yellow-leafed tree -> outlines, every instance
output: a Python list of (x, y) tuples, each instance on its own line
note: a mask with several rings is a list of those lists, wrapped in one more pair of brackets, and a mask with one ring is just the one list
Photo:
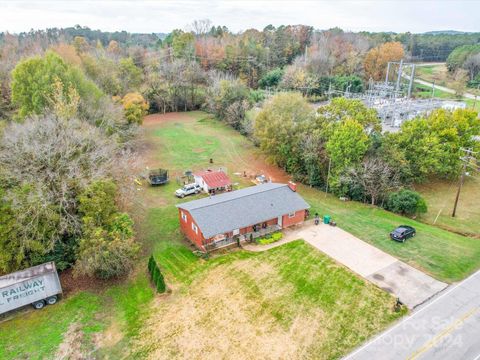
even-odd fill
[(149, 107), (149, 104), (145, 100), (141, 94), (135, 92), (133, 93), (129, 93), (125, 95), (121, 101), (124, 109), (126, 119), (129, 123), (133, 123), (142, 124), (143, 118), (146, 114)]
[(371, 78), (376, 81), (382, 80), (385, 76), (388, 62), (393, 61), (397, 61), (401, 60), (404, 56), (404, 52), (402, 44), (399, 42), (387, 42), (370, 50), (366, 55), (364, 62), (365, 78), (370, 79)]

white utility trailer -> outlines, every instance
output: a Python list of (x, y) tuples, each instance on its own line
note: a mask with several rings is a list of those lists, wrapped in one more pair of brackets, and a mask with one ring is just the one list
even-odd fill
[(32, 305), (36, 309), (41, 309), (47, 304), (52, 305), (56, 303), (62, 290), (57, 271), (54, 262), (49, 262), (9, 274), (0, 277), (0, 314), (28, 305)]

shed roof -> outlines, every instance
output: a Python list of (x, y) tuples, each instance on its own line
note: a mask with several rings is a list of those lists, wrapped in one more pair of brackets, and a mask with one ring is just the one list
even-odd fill
[(292, 191), (287, 184), (269, 183), (265, 183), (235, 191), (201, 199), (188, 202), (176, 205), (178, 208), (188, 210), (195, 221), (200, 228), (205, 238), (210, 238), (216, 235), (256, 224), (290, 213), (310, 208), (307, 202), (296, 192)]
[(230, 178), (222, 171), (201, 171), (203, 172), (198, 172), (193, 175), (197, 176), (202, 177), (204, 181), (210, 189), (211, 188), (220, 188), (228, 186), (232, 184)]

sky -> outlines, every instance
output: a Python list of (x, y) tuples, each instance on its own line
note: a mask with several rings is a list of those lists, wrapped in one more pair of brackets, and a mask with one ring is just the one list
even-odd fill
[(105, 31), (122, 31), (148, 33), (167, 33), (176, 28), (185, 29), (195, 20), (208, 19), (215, 25), (225, 25), (232, 31), (236, 32), (251, 28), (263, 29), (266, 25), (297, 24), (310, 25), (317, 29), (325, 29), (336, 27), (353, 31), (366, 31), (423, 32), (437, 30), (480, 31), (480, 0), (460, 1), (439, 0), (423, 1), (397, 0), (357, 1), (303, 1), (226, 0), (220, 1), (189, 0), (165, 1), (120, 1), (84, 1), (80, 0), (62, 1), (30, 1), (0, 0), (0, 31), (18, 32), (56, 27), (66, 27), (80, 25)]

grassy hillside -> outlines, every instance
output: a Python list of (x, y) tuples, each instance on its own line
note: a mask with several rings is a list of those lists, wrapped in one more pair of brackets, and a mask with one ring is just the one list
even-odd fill
[(428, 183), (416, 186), (416, 190), (420, 192), (427, 202), (428, 208), (428, 213), (422, 216), (422, 220), (459, 233), (463, 233), (472, 236), (480, 236), (480, 203), (478, 199), (480, 192), (480, 176), (467, 177), (462, 189), (455, 218), (451, 216), (458, 185), (458, 181), (432, 181)]

